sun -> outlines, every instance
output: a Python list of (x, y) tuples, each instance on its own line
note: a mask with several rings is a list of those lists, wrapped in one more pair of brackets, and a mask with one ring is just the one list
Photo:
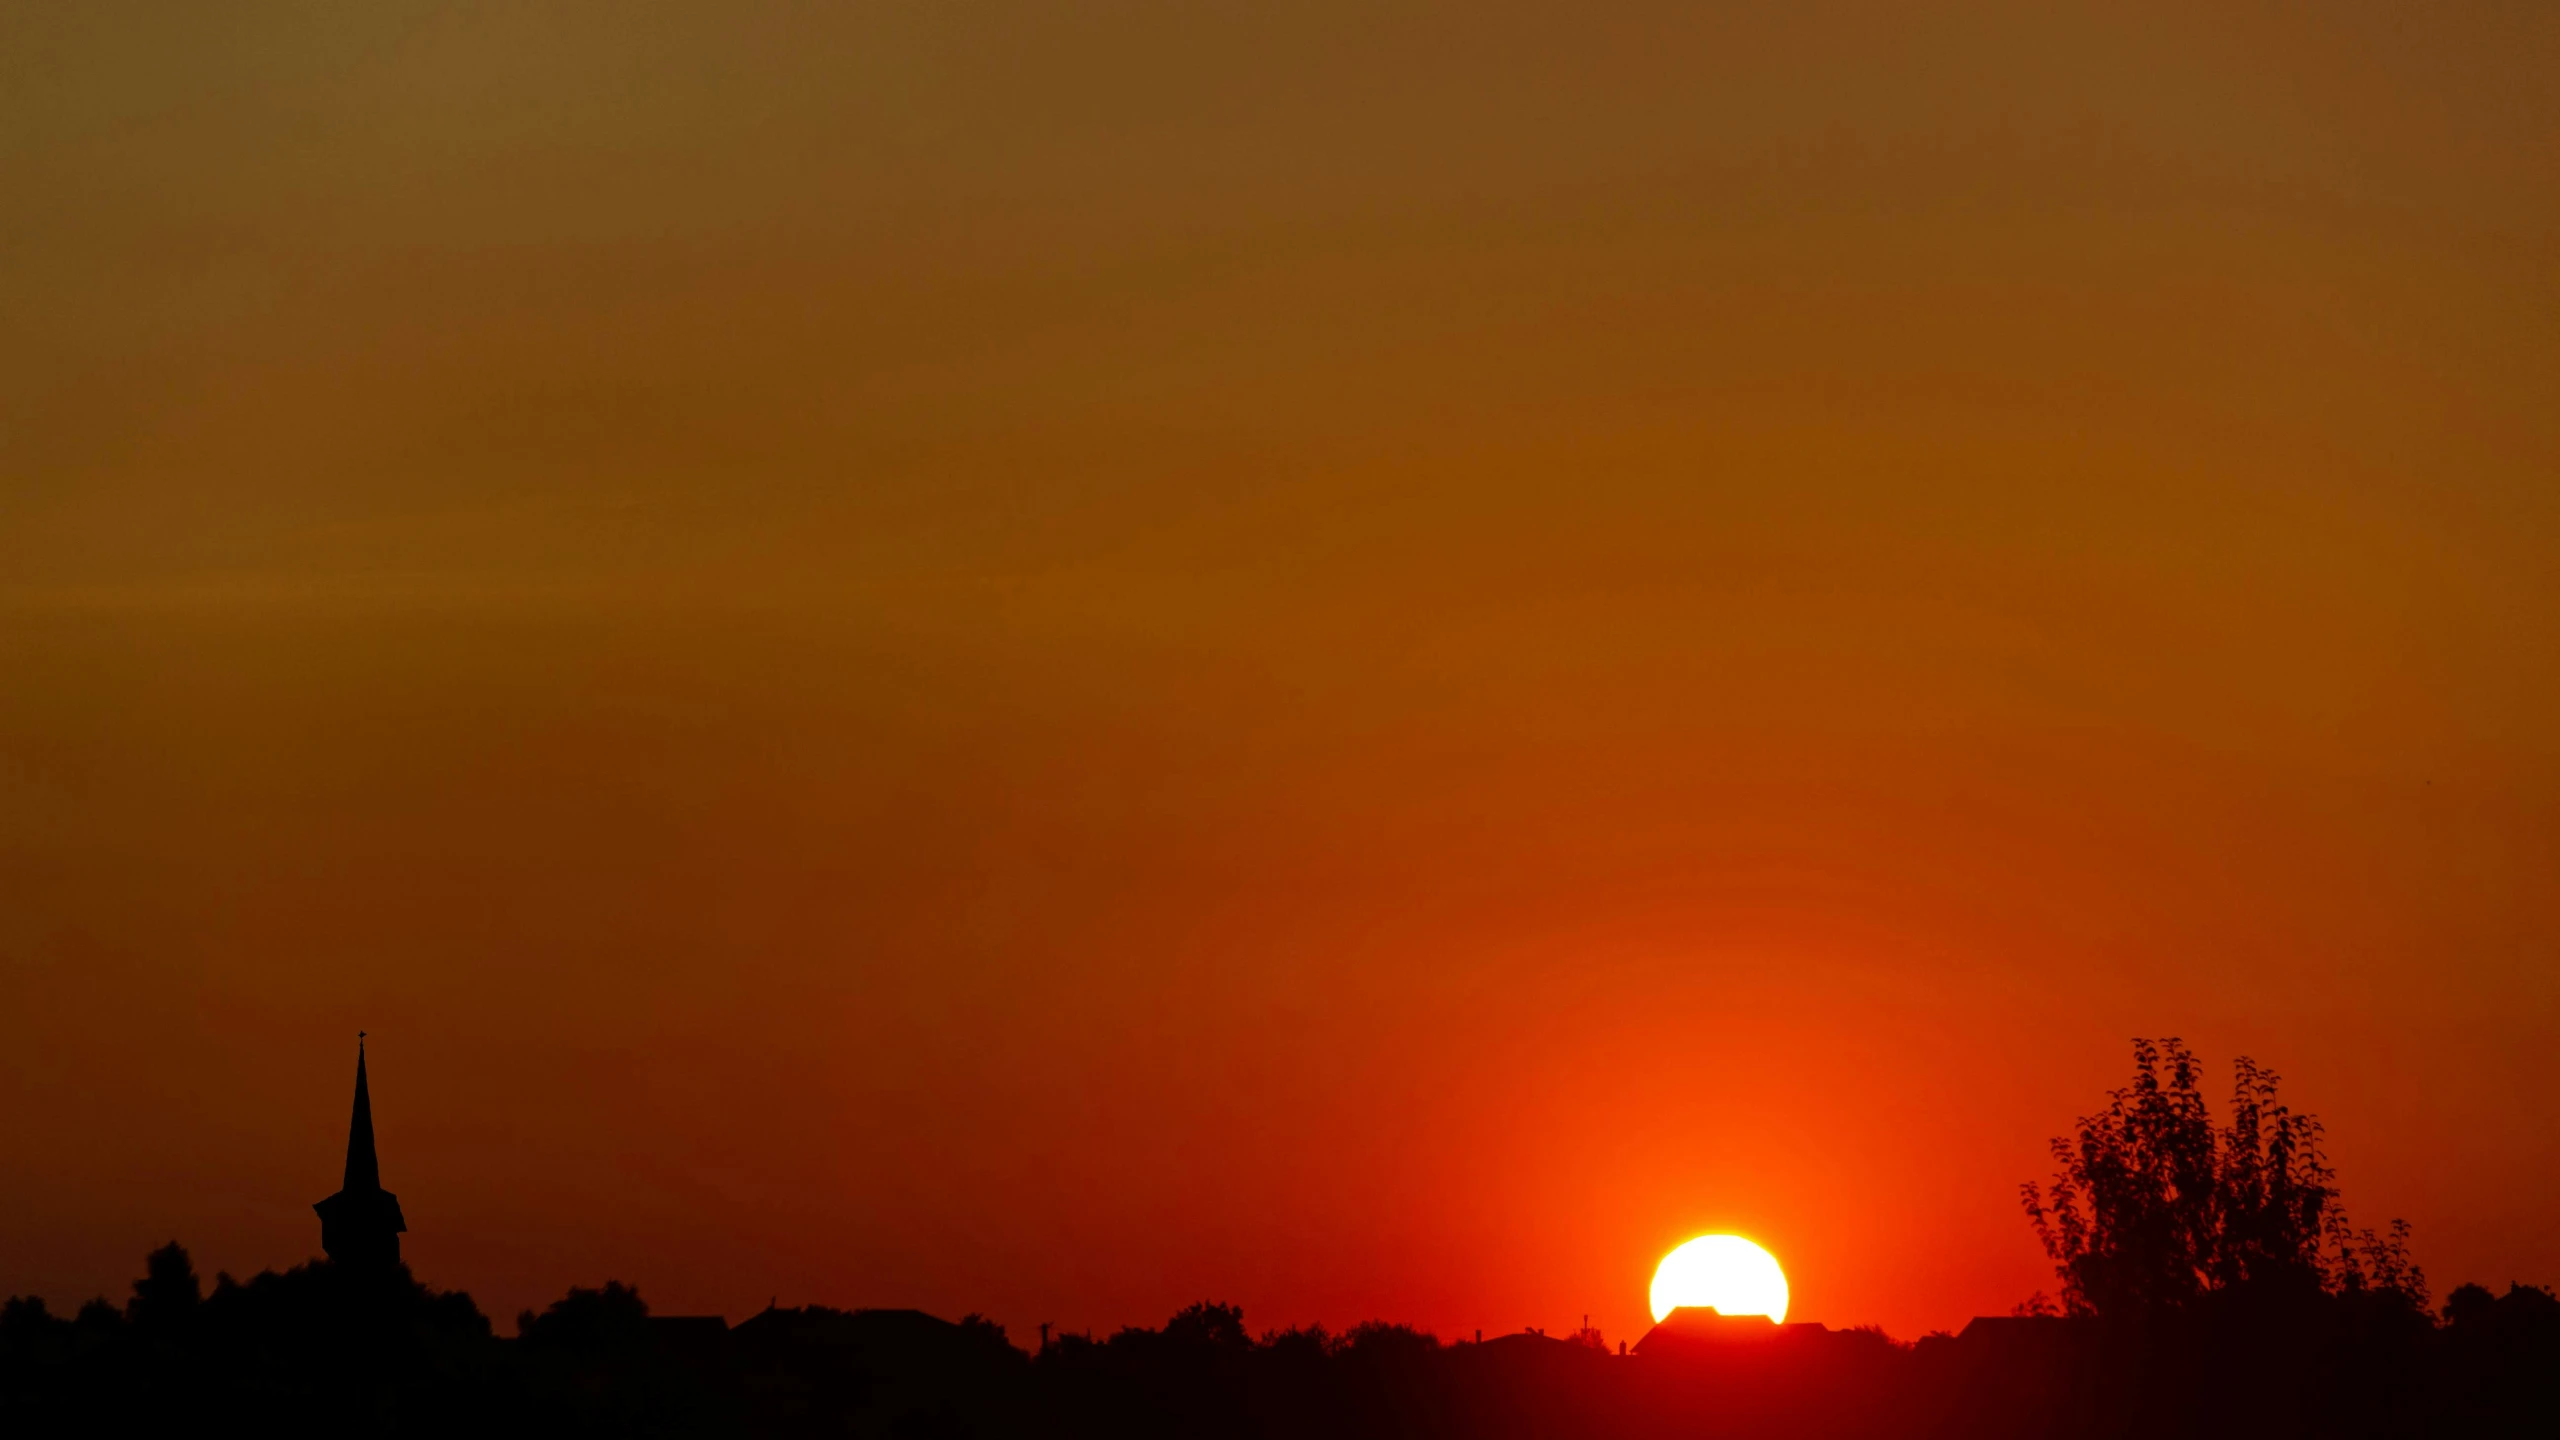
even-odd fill
[(1765, 1315), (1774, 1323), (1783, 1322), (1789, 1301), (1788, 1282), (1774, 1257), (1752, 1241), (1731, 1234), (1714, 1234), (1691, 1239), (1665, 1256), (1655, 1272), (1650, 1293), (1652, 1315), (1657, 1324), (1679, 1307), (1712, 1307), (1725, 1316)]

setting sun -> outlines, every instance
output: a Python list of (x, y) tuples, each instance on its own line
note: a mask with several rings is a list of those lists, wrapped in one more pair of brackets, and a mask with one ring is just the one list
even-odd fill
[(1775, 1258), (1754, 1242), (1735, 1235), (1717, 1234), (1691, 1239), (1665, 1256), (1657, 1268), (1650, 1290), (1651, 1312), (1657, 1324), (1681, 1307), (1713, 1308), (1725, 1316), (1765, 1315), (1774, 1323), (1784, 1321), (1790, 1297), (1785, 1277)]

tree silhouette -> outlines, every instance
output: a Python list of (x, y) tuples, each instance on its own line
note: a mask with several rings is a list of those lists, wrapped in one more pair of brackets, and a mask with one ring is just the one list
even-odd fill
[(2230, 1122), (2217, 1128), (2200, 1087), (2201, 1065), (2178, 1039), (2133, 1041), (2134, 1074), (2130, 1084), (2110, 1092), (2106, 1108), (2077, 1122), (2076, 1135), (2051, 1142), (2059, 1169), (2049, 1187), (2021, 1186), (2022, 1205), (2062, 1284), (2062, 1308), (2069, 1314), (2124, 1315), (2186, 1308), (2208, 1294), (2249, 1293), (2270, 1297), (2357, 1296), (2423, 1312), (2427, 1299), (2423, 1274), (2408, 1256), (2406, 1224), (2395, 1221), (2384, 1235), (2350, 1227), (2322, 1147), (2318, 1119), (2291, 1109), (2279, 1095), (2279, 1076), (2244, 1056), (2235, 1061)]
[(1233, 1305), (1202, 1301), (1185, 1308), (1167, 1322), (1162, 1332), (1166, 1340), (1178, 1345), (1203, 1346), (1228, 1351), (1239, 1351), (1251, 1348), (1253, 1342), (1245, 1328), (1241, 1308)]
[(129, 1320), (145, 1329), (165, 1330), (187, 1322), (202, 1302), (202, 1289), (186, 1249), (173, 1241), (148, 1255), (144, 1276), (136, 1280), (126, 1314)]

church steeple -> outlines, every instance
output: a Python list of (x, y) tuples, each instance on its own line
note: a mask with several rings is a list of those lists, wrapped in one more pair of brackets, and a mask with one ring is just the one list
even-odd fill
[(381, 1188), (363, 1038), (360, 1031), (358, 1067), (341, 1191), (314, 1205), (322, 1221), (322, 1248), (332, 1261), (347, 1268), (389, 1268), (399, 1264), (399, 1237), (406, 1227), (396, 1196)]
[(358, 1066), (342, 1187), (345, 1191), (373, 1191), (381, 1189), (370, 1100), (363, 1032), (360, 1032)]

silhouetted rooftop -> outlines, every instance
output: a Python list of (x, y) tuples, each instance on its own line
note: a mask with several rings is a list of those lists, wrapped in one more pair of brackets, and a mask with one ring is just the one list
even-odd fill
[(1789, 1331), (1824, 1331), (1821, 1325), (1783, 1327), (1761, 1315), (1726, 1316), (1712, 1307), (1677, 1307), (1632, 1347), (1635, 1354), (1644, 1355), (1694, 1347), (1765, 1343), (1779, 1338)]

